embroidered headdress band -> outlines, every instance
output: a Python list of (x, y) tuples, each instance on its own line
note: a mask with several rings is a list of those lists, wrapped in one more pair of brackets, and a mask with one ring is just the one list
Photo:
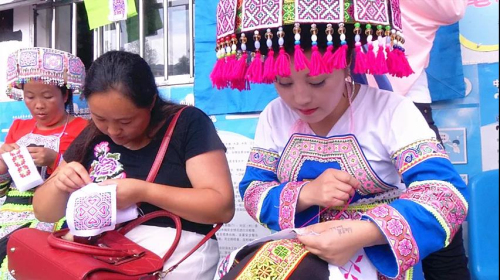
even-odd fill
[(59, 86), (65, 86), (75, 92), (79, 92), (83, 87), (85, 76), (85, 66), (79, 58), (69, 53), (54, 49), (34, 47), (36, 48), (23, 48), (9, 55), (7, 62), (7, 94), (11, 99), (22, 100), (22, 91), (12, 89), (16, 88), (19, 89), (21, 85), (33, 80), (38, 80), (48, 84)]
[[(347, 67), (347, 57), (348, 45), (354, 45), (355, 58), (354, 73), (365, 74), (388, 74), (399, 77), (406, 77), (413, 73), (404, 53), (401, 14), (398, 0), (220, 0), (217, 7), (217, 40), (216, 49), (217, 61), (210, 77), (214, 86), (220, 89), (228, 87), (244, 90), (249, 88), (249, 83), (271, 83), (277, 75), (282, 76), (290, 76), (290, 58), (285, 49), (285, 40), (291, 37), (294, 41), (294, 63), (296, 72), (308, 68), (312, 77)], [(311, 58), (307, 59), (301, 46), (301, 41), (311, 38)], [(326, 41), (326, 51), (321, 55), (318, 49), (318, 41)], [(285, 35), (284, 26), (293, 25), (293, 31)], [(340, 42), (335, 50), (334, 41)], [(249, 57), (248, 48), (253, 50)], [(305, 25), (309, 30), (302, 30)], [(307, 31), (309, 38), (304, 38)], [(265, 43), (265, 47), (261, 47), (261, 43)], [(275, 58), (275, 50), (279, 52)], [(250, 57), (250, 63), (246, 62)]]

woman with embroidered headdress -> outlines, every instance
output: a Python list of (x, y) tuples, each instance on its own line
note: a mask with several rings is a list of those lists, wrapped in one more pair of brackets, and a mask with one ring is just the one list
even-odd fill
[(246, 91), (253, 83), (273, 83), (279, 95), (261, 113), (245, 174), (240, 184), (240, 191), (246, 210), (257, 222), (275, 231), (297, 228), (295, 238), (252, 243), (232, 253), (221, 264), (217, 278), (230, 279), (317, 279), (412, 279), (412, 267), (429, 254), (447, 246), (467, 216), (466, 186), (448, 159), (443, 147), (418, 110), (410, 100), (390, 92), (353, 83), (350, 73), (390, 74), (397, 77), (407, 77), (413, 72), (405, 56), (399, 0), (363, 1), (308, 1), (304, 0), (267, 2), (262, 11), (252, 0), (235, 1), (221, 0), (217, 10), (217, 61), (211, 76), (213, 86), (220, 88), (230, 87)]
[[(7, 153), (17, 149), (22, 146), (27, 148), (43, 180), (47, 178), (58, 165), (63, 154), (70, 144), (86, 126), (87, 120), (72, 116), (72, 94), (81, 90), (85, 75), (85, 66), (79, 58), (69, 53), (53, 49), (39, 48), (23, 48), (11, 54), (7, 61), (7, 95), (16, 100), (23, 100), (32, 115), (31, 119), (24, 120), (16, 119), (11, 126), (4, 143), (0, 148), (0, 154)], [(32, 202), (34, 188), (23, 192), (18, 190), (12, 180), (4, 161), (0, 156), (0, 188), (2, 195), (6, 195), (6, 199), (0, 210), (0, 256), (3, 261), (1, 266), (0, 279), (8, 278), (6, 252), (6, 246), (9, 234), (20, 228), (29, 227), (47, 231), (57, 230), (62, 226), (63, 220), (56, 223), (46, 223), (40, 222), (34, 217)]]

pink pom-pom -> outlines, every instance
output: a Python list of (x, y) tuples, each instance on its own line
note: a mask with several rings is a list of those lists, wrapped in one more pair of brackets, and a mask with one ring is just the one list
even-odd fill
[(309, 67), (310, 71), (309, 75), (312, 76), (317, 76), (322, 74), (327, 73), (326, 67), (322, 56), (319, 51), (317, 46), (315, 44), (312, 48), (312, 51), (310, 65)]
[(276, 73), (274, 67), (275, 61), (274, 56), (274, 52), (272, 48), (270, 48), (268, 52), (267, 57), (264, 64), (263, 81), (263, 83), (270, 84), (274, 82), (276, 75)]
[(362, 51), (361, 47), (361, 43), (357, 42), (355, 46), (355, 51), (356, 55), (355, 60), (355, 66), (353, 70), (353, 73), (358, 74), (365, 74), (367, 70), (367, 66), (366, 57), (365, 53)]
[(394, 50), (395, 54), (394, 58), (395, 58), (394, 66), (395, 68), (395, 76), (400, 78), (405, 77), (407, 77), (414, 73), (403, 51), (399, 48), (395, 48)]
[(225, 59), (223, 58), (219, 58), (216, 63), (210, 75), (210, 78), (212, 82), (212, 86), (218, 89), (222, 89), (226, 87), (227, 87), (227, 83), (224, 83), (225, 80), (222, 78), (224, 69)]
[(285, 51), (284, 47), (280, 47), (279, 53), (275, 63), (275, 74), (281, 77), (288, 77), (291, 75), (290, 66), (290, 57)]
[(388, 69), (385, 56), (383, 47), (381, 45), (378, 49), (377, 53), (376, 60), (375, 64), (377, 65), (377, 72), (375, 72), (372, 74), (378, 75), (382, 75), (388, 73)]
[(236, 56), (234, 55), (229, 55), (226, 59), (226, 61), (224, 69), (223, 79), (227, 80), (225, 81), (229, 81), (233, 80), (233, 78), (235, 70), (234, 68), (237, 61), (236, 60)]
[(325, 65), (325, 69), (326, 73), (332, 73), (334, 68), (333, 65), (333, 60), (331, 59), (333, 56), (333, 45), (329, 45), (327, 48), (327, 49), (323, 56), (323, 61)]
[(393, 76), (395, 76), (396, 72), (394, 63), (395, 61), (394, 57), (394, 53), (390, 48), (389, 46), (386, 46), (386, 53), (387, 55), (386, 62), (388, 70), (388, 72), (387, 73)]
[(263, 77), (263, 65), (261, 57), (260, 51), (255, 51), (255, 56), (249, 67), (247, 71), (247, 78), (249, 82), (254, 83), (262, 83)]
[(241, 91), (246, 89), (246, 85), (247, 83), (245, 79), (246, 78), (247, 64), (247, 55), (246, 51), (244, 52), (243, 52), (239, 60), (236, 61), (234, 68), (233, 77), (231, 81), (231, 88), (233, 89), (237, 89)]
[(379, 71), (378, 66), (376, 63), (376, 58), (373, 45), (374, 44), (370, 43), (368, 45), (368, 50), (366, 54), (367, 72), (367, 73), (372, 74), (378, 73)]
[(296, 44), (295, 47), (294, 56), (294, 60), (295, 70), (298, 72), (303, 70), (309, 67), (309, 62), (305, 56), (303, 51), (299, 44)]
[(336, 50), (331, 58), (327, 61), (327, 65), (331, 65), (334, 69), (345, 69), (347, 66), (347, 52), (348, 48), (347, 44), (343, 44)]

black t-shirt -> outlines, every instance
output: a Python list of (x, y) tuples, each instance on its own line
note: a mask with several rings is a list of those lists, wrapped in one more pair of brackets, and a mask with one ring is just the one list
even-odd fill
[[(186, 172), (186, 161), (191, 158), (204, 153), (215, 150), (225, 150), (225, 146), (220, 139), (210, 118), (200, 110), (194, 107), (188, 107), (181, 113), (171, 139), (164, 159), (156, 177), (155, 183), (185, 188), (191, 188), (192, 186)], [(148, 145), (138, 150), (130, 150), (113, 142), (110, 137), (103, 135), (94, 139), (86, 152), (82, 165), (88, 170), (94, 182), (99, 182), (113, 178), (132, 178), (146, 180), (165, 133), (172, 119), (171, 115)], [(66, 162), (75, 161), (79, 149), (87, 137), (89, 130), (85, 129), (74, 141), (65, 153), (64, 158)], [(206, 234), (212, 229), (212, 225), (206, 225), (192, 222), (182, 219), (183, 230)], [(173, 222), (167, 218), (157, 218), (145, 223), (147, 225), (164, 226), (173, 226)], [(153, 205), (146, 203), (141, 203), (140, 208), (144, 214), (161, 209)]]

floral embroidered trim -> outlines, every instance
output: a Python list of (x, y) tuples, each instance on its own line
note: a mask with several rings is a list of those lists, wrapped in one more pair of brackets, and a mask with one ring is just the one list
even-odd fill
[[(377, 207), (384, 204), (389, 204), (397, 198), (387, 200), (383, 200), (376, 203), (369, 204), (353, 205), (349, 205), (345, 211), (341, 214), (338, 220), (344, 220), (348, 219), (353, 220), (360, 220), (364, 213)], [(333, 220), (343, 209), (343, 207), (332, 207), (323, 213), (320, 218), (321, 222)]]
[(273, 152), (259, 148), (253, 148), (250, 153), (247, 165), (253, 167), (270, 171), (275, 172), (279, 157), (278, 153)]
[(94, 160), (91, 165), (90, 169), (89, 174), (92, 180), (96, 183), (102, 182), (108, 179), (117, 179), (126, 178), (126, 174), (124, 171), (123, 165), (119, 162), (121, 154), (119, 153), (109, 153), (109, 144), (106, 140), (94, 146), (94, 156), (99, 160)]
[(389, 278), (385, 276), (379, 272), (377, 272), (377, 276), (378, 280), (409, 280), (413, 279), (413, 275), (414, 267), (412, 267), (398, 277), (396, 278)]
[(281, 240), (271, 241), (262, 246), (236, 278), (238, 280), (245, 280), (266, 279), (281, 280), (288, 279), (290, 275), (296, 268), (302, 259), (309, 253), (299, 241), (295, 239), (283, 239)]
[(416, 242), (412, 234), (411, 229), (408, 223), (398, 211), (389, 205), (381, 205), (367, 212), (364, 216), (368, 217), (377, 224), (385, 236), (397, 262), (398, 268), (398, 274), (394, 277), (399, 277), (400, 275), (419, 262), (419, 250)]
[(445, 247), (449, 244), (463, 222), (466, 218), (468, 210), (468, 203), (460, 192), (451, 184), (447, 182), (435, 180), (427, 180), (429, 181), (414, 182), (409, 186), (407, 191), (400, 198), (410, 200), (420, 205), (435, 216), (446, 233)]
[(309, 182), (291, 182), (286, 184), (281, 192), (280, 196), (279, 215), (279, 225), (281, 229), (294, 228), (295, 226), (295, 221), (296, 207), (300, 191), (303, 186)]
[(31, 175), (31, 171), (27, 164), (23, 154), (21, 154), (21, 150), (17, 149), (18, 150), (14, 150), (9, 153), (12, 159), (12, 161), (17, 168), (18, 173), (21, 178), (25, 178)]
[(443, 146), (440, 142), (435, 139), (428, 139), (426, 140), (421, 140), (411, 144), (395, 152), (392, 156), (392, 161), (395, 166), (398, 170), (400, 174), (402, 174), (417, 164), (430, 158), (444, 158), (449, 159)]
[(249, 186), (245, 192), (243, 200), (245, 208), (248, 214), (256, 221), (260, 224), (260, 214), (262, 209), (262, 205), (265, 198), (270, 190), (275, 187), (280, 185), (276, 182), (267, 182), (253, 181)]
[(355, 177), (361, 183), (361, 187), (357, 190), (361, 194), (371, 194), (384, 192), (396, 189), (384, 182), (378, 177), (369, 164), (358, 143), (354, 135), (338, 136), (326, 138), (308, 135), (293, 134), (283, 151), (277, 170), (278, 177), (281, 182), (299, 181), (299, 172), (305, 161), (312, 161), (325, 163), (332, 162), (337, 162), (343, 170)]

